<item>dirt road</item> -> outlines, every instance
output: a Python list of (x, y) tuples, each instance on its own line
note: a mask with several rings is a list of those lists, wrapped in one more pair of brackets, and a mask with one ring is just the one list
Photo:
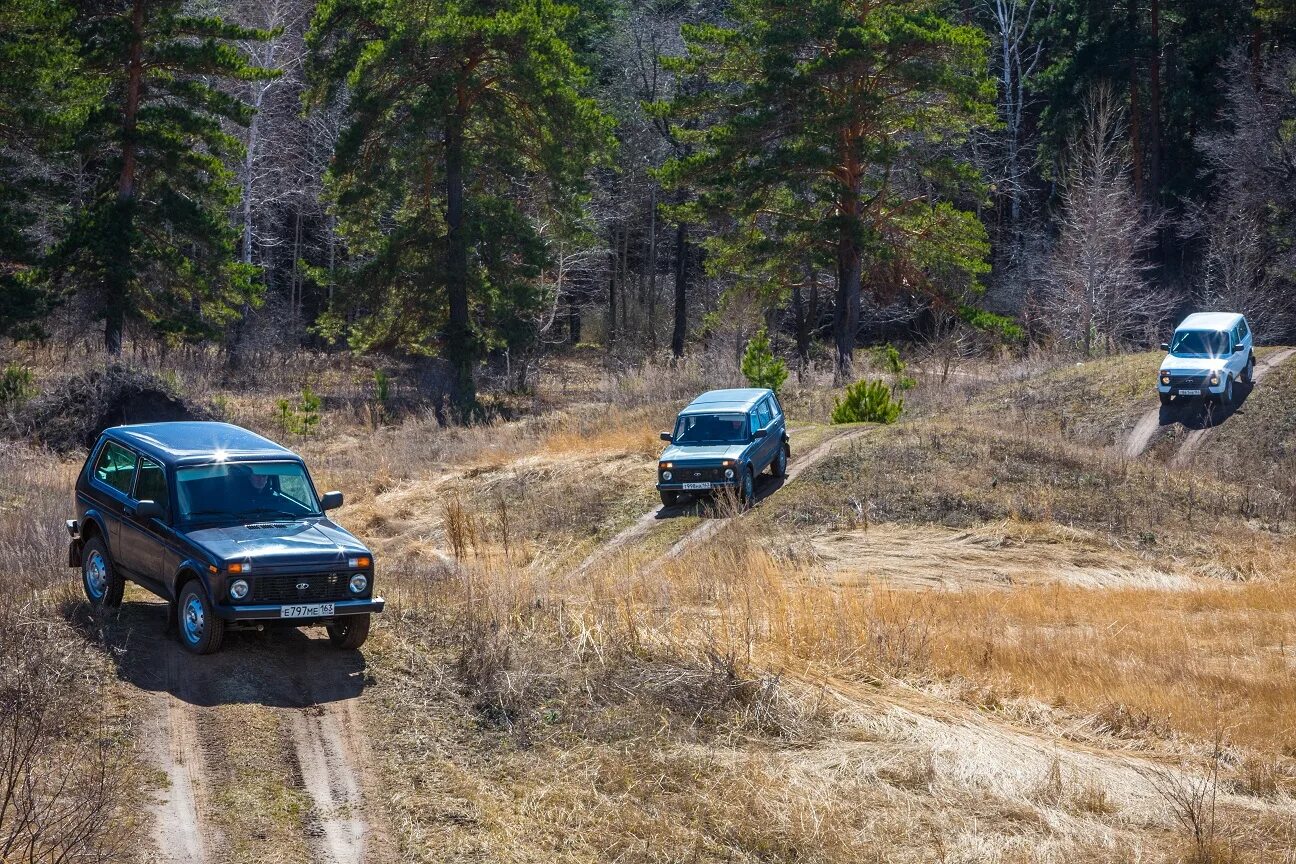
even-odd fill
[[(380, 783), (364, 774), (367, 748), (357, 704), (364, 687), (365, 668), (362, 654), (333, 650), (318, 630), (231, 634), (222, 652), (206, 657), (190, 656), (165, 634), (165, 606), (159, 602), (127, 602), (106, 633), (122, 679), (142, 691), (149, 745), (144, 755), (167, 780), (152, 806), (154, 860), (168, 864), (242, 861), (238, 850), (274, 841), (280, 860), (324, 864), (353, 864), (383, 860), (381, 831), (375, 831), (372, 800), (379, 795)], [(277, 788), (304, 803), (299, 815), (257, 813), (262, 822), (232, 818), (224, 802), (242, 795), (253, 797)]]
[[(1163, 424), (1162, 417), (1167, 409), (1158, 405), (1143, 414), (1127, 438), (1123, 449), (1124, 455), (1128, 458), (1136, 458), (1147, 450), (1156, 434)], [(1192, 456), (1208, 436), (1214, 425), (1209, 424), (1191, 431), (1180, 446), (1173, 459), (1173, 464), (1177, 466), (1187, 464)], [(1253, 381), (1258, 382), (1270, 371), (1278, 366), (1294, 354), (1296, 350), (1288, 348), (1272, 353), (1255, 366)]]

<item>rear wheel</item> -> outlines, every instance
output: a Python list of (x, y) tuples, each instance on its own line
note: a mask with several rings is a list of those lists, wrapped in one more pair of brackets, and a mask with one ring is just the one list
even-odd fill
[(116, 572), (102, 539), (95, 537), (85, 543), (82, 552), (82, 567), (83, 585), (87, 598), (93, 606), (101, 608), (114, 608), (121, 605), (124, 589), (124, 582)]
[(787, 465), (790, 454), (788, 445), (784, 442), (780, 447), (779, 451), (775, 458), (771, 464), (771, 472), (774, 477), (779, 478), (785, 478), (787, 471)]
[(660, 498), (663, 506), (670, 507), (675, 505), (678, 500), (678, 492), (665, 490), (660, 490)]
[(361, 647), (367, 639), (371, 624), (371, 614), (366, 614), (340, 617), (336, 619), (328, 627), (329, 640), (332, 646), (344, 650), (355, 650)]
[(200, 655), (213, 653), (219, 649), (223, 641), (225, 622), (214, 614), (205, 589), (199, 580), (195, 579), (186, 583), (180, 594), (178, 609), (178, 634), (181, 645), (189, 652)]

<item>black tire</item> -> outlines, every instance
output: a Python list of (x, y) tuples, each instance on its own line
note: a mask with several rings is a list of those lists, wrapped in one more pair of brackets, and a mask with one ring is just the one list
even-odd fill
[(357, 650), (364, 644), (368, 637), (371, 625), (371, 614), (366, 614), (337, 617), (328, 627), (328, 634), (330, 643), (333, 647), (344, 650)]
[(1168, 393), (1159, 393), (1160, 399), (1160, 404), (1163, 406), (1170, 406), (1173, 401), (1173, 396)]
[(93, 537), (83, 545), (81, 564), (83, 588), (91, 605), (97, 608), (115, 608), (121, 605), (124, 589), (124, 580), (118, 575), (106, 547), (101, 538)]
[(742, 509), (746, 510), (754, 506), (756, 500), (754, 488), (755, 484), (754, 474), (749, 467), (744, 473), (742, 483), (740, 489), (740, 502)]
[(1254, 355), (1250, 355), (1241, 377), (1241, 383), (1250, 386), (1254, 383)]
[(668, 507), (675, 506), (678, 500), (679, 493), (675, 491), (660, 490), (660, 498), (663, 506)]
[(1220, 405), (1226, 408), (1231, 407), (1234, 402), (1234, 382), (1232, 376), (1226, 376), (1224, 389), (1219, 396), (1219, 401)]
[(220, 649), (224, 636), (225, 622), (214, 614), (206, 590), (200, 581), (195, 579), (186, 583), (180, 594), (177, 610), (177, 637), (183, 648), (191, 653), (199, 655), (210, 654)]
[(790, 450), (787, 443), (783, 443), (780, 448), (778, 453), (771, 463), (770, 468), (771, 474), (776, 478), (785, 478), (787, 471), (787, 464), (790, 457)]

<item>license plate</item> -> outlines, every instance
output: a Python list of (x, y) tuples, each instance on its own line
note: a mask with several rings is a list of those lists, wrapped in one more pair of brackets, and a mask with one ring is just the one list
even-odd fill
[(683, 489), (687, 491), (700, 490), (707, 490), (713, 487), (710, 482), (693, 482), (691, 483), (687, 482), (682, 484)]
[(1176, 392), (1180, 395), (1191, 396), (1197, 396), (1201, 394), (1201, 389), (1180, 389)]
[(281, 607), (281, 618), (300, 618), (330, 616), (334, 614), (334, 603), (323, 603), (321, 604), (287, 605)]

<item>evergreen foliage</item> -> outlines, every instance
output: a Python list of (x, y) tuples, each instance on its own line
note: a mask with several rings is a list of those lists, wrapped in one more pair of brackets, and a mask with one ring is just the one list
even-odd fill
[(741, 363), (741, 372), (752, 387), (770, 389), (777, 394), (788, 377), (788, 372), (784, 361), (774, 356), (771, 350), (769, 337), (765, 328), (761, 328), (747, 344)]
[(537, 278), (549, 255), (537, 223), (546, 218), (575, 229), (585, 171), (606, 148), (608, 125), (593, 100), (583, 93), (588, 77), (565, 38), (577, 26), (578, 10), (551, 0), (462, 0), (429, 6), (409, 0), (325, 0), (318, 7), (310, 35), (316, 99), (322, 103), (346, 90), (348, 117), (330, 173), (331, 193), (353, 261), (339, 277), (337, 314), (349, 320), (348, 342), (358, 349), (427, 353), (437, 348), (457, 367), (460, 401), (473, 402), (475, 364), (490, 347), (521, 348), (534, 338), (532, 319), (546, 301)]
[(242, 151), (239, 141), (223, 124), (246, 124), (251, 108), (221, 85), (269, 75), (248, 63), (234, 41), (263, 39), (269, 34), (228, 24), (219, 17), (194, 14), (182, 0), (79, 0), (71, 30), (79, 48), (81, 72), (97, 91), (97, 103), (77, 132), (76, 151), (87, 167), (88, 190), (49, 261), (57, 282), (67, 290), (87, 295), (105, 326), (105, 348), (119, 354), (124, 324), (140, 320), (157, 335), (178, 339), (220, 339), (225, 327), (259, 298), (253, 270), (235, 261), (236, 234), (229, 217), (239, 195), (227, 163)]
[(888, 424), (898, 419), (903, 410), (903, 399), (897, 400), (893, 399), (891, 389), (881, 380), (862, 380), (847, 386), (843, 399), (835, 399), (830, 421), (835, 424), (866, 422)]

